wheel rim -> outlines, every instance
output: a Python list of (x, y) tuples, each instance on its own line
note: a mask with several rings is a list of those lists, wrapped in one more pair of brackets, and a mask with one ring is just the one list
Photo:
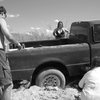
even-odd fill
[(54, 86), (52, 87), (58, 86), (59, 88), (60, 84), (60, 80), (59, 77), (58, 77), (55, 75), (50, 75), (46, 76), (43, 80), (42, 79), (41, 86), (47, 87), (45, 86)]

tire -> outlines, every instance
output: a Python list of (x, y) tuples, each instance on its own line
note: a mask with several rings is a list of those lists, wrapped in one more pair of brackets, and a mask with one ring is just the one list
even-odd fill
[(39, 73), (36, 79), (36, 85), (40, 86), (41, 87), (51, 86), (55, 87), (56, 86), (62, 88), (64, 88), (66, 83), (66, 81), (65, 77), (62, 72), (56, 69), (46, 69), (48, 70), (43, 70), (43, 71)]

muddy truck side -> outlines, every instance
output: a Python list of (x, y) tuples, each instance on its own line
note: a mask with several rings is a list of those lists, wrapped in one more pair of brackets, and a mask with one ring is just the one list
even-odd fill
[(71, 78), (72, 77), (83, 76), (86, 71), (87, 68), (92, 66), (94, 58), (98, 58), (99, 60), (100, 56), (100, 21), (82, 21), (80, 22), (73, 22), (71, 25), (70, 30), (70, 34), (69, 38), (60, 39), (56, 40), (49, 40), (37, 41), (25, 42), (21, 42), (25, 47), (24, 49), (20, 50), (15, 49), (14, 45), (10, 45), (10, 47), (11, 49), (7, 51), (7, 54), (9, 61), (11, 69), (13, 80), (29, 80), (31, 83), (31, 85), (46, 86), (57, 86), (63, 88), (68, 84), (68, 82)]

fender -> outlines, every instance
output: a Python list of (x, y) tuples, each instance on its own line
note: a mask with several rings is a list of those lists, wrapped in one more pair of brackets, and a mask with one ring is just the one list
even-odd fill
[(44, 59), (41, 61), (40, 62), (37, 66), (39, 66), (45, 63), (52, 62), (58, 62), (64, 65), (65, 66), (66, 66), (64, 62), (63, 60), (62, 62), (62, 60), (58, 58), (55, 58), (51, 57), (53, 58), (48, 58)]

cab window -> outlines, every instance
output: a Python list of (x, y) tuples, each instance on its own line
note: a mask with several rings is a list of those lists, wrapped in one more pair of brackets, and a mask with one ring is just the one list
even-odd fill
[(87, 41), (88, 33), (88, 28), (80, 25), (72, 25), (70, 31), (71, 33), (75, 35), (78, 39), (83, 41)]
[(94, 32), (93, 33), (95, 43), (96, 42), (100, 42), (100, 24), (95, 24), (94, 27)]

